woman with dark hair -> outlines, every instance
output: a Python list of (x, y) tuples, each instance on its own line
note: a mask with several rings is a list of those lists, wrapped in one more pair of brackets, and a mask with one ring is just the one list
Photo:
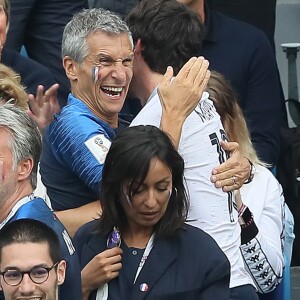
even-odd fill
[[(113, 142), (106, 158), (102, 181), (101, 198), (102, 214), (99, 220), (92, 221), (79, 229), (75, 236), (75, 245), (78, 250), (82, 270), (88, 263), (93, 264), (98, 276), (93, 272), (89, 290), (83, 290), (83, 299), (229, 299), (229, 275), (230, 269), (228, 260), (212, 238), (199, 229), (185, 224), (188, 207), (188, 202), (183, 180), (184, 164), (183, 160), (176, 150), (167, 135), (155, 127), (151, 126), (138, 126), (129, 128), (119, 134)], [(89, 281), (89, 275), (82, 277)]]

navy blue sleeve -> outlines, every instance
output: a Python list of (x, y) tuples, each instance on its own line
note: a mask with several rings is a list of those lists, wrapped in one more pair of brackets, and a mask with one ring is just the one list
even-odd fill
[[(60, 296), (60, 299), (65, 299), (80, 300), (82, 299), (81, 276), (81, 271), (78, 256), (76, 252), (71, 239), (69, 235), (65, 229), (61, 230), (60, 228), (54, 229), (58, 235), (60, 240), (61, 246), (62, 256), (66, 261), (66, 270), (67, 270), (64, 284), (60, 286), (59, 292)], [(60, 226), (59, 224), (55, 226)]]
[(46, 90), (56, 83), (56, 82), (51, 72), (45, 67), (39, 63), (27, 57), (25, 57), (13, 50), (7, 49), (3, 49), (2, 58), (2, 63), (11, 68), (21, 76), (21, 81), (22, 85), (26, 88), (27, 93), (36, 94), (36, 92), (38, 85), (43, 85)]

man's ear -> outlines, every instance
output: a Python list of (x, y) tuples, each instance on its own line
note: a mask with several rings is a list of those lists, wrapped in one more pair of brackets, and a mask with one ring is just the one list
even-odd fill
[(141, 55), (141, 53), (143, 49), (143, 48), (142, 44), (141, 39), (138, 39), (135, 45), (134, 50), (134, 54)]
[(66, 261), (62, 260), (61, 260), (58, 265), (57, 268), (57, 281), (58, 285), (60, 285), (64, 283), (66, 272)]
[(66, 55), (63, 59), (63, 64), (67, 77), (72, 81), (77, 79), (77, 65), (71, 57), (67, 56)]
[(29, 178), (31, 174), (33, 168), (34, 162), (32, 158), (22, 159), (18, 164), (18, 180), (20, 181)]

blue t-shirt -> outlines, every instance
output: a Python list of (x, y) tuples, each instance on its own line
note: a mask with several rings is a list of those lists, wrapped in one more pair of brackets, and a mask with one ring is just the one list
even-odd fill
[(68, 99), (68, 103), (45, 131), (43, 139), (43, 149), (40, 164), (42, 180), (47, 189), (47, 192), (51, 200), (51, 203), (54, 210), (62, 210), (76, 208), (99, 199), (99, 191), (102, 174), (103, 164), (112, 139), (116, 134), (116, 129), (111, 128), (108, 124), (97, 117), (89, 110), (85, 103), (70, 94)]

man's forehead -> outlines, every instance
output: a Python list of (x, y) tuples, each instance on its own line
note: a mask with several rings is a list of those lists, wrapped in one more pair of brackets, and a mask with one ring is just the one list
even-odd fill
[(6, 245), (2, 247), (2, 253), (5, 252), (13, 251), (22, 249), (24, 252), (28, 251), (32, 251), (32, 255), (35, 253), (42, 254), (43, 256), (50, 257), (50, 251), (49, 244), (45, 241), (40, 241), (38, 242), (13, 242)]
[(48, 261), (52, 262), (49, 245), (47, 242), (14, 242), (4, 246), (1, 251), (1, 264), (5, 258), (6, 261), (15, 260), (22, 261), (22, 257), (25, 256), (28, 258), (27, 261), (31, 261), (35, 264), (40, 264)]
[(90, 36), (88, 40), (89, 54), (92, 54), (94, 56), (104, 56), (102, 55), (114, 57), (116, 58), (119, 57), (125, 58), (133, 55), (133, 46), (130, 40), (128, 33), (114, 34), (99, 33), (92, 36)]
[(90, 44), (96, 44), (104, 47), (107, 46), (114, 48), (118, 46), (116, 43), (119, 43), (126, 47), (127, 46), (128, 46), (132, 49), (133, 49), (133, 45), (132, 40), (130, 33), (126, 32), (117, 33), (113, 33), (102, 31), (99, 30), (90, 34), (87, 38), (87, 42)]
[(1, 140), (4, 144), (4, 141), (7, 142), (11, 143), (12, 136), (12, 132), (6, 127), (4, 126), (0, 126), (0, 132)]

